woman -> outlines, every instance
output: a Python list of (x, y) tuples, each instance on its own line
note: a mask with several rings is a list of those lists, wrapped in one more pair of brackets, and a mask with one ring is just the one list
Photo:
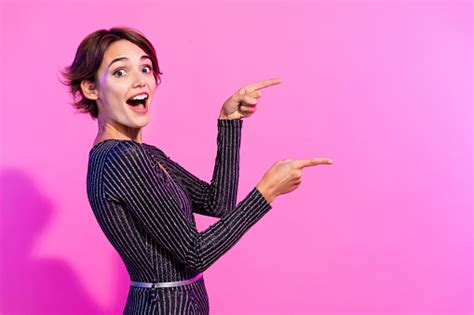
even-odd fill
[[(331, 163), (330, 159), (286, 160), (276, 162), (260, 181), (240, 203), (236, 204), (239, 169), (239, 154), (242, 119), (251, 116), (256, 110), (257, 99), (261, 97), (261, 89), (280, 83), (280, 79), (267, 80), (241, 88), (224, 103), (218, 119), (218, 147), (213, 176), (210, 184), (196, 177), (178, 164), (157, 147), (142, 142), (142, 128), (148, 124), (152, 100), (161, 75), (155, 51), (151, 43), (138, 31), (128, 28), (113, 28), (109, 30), (99, 30), (87, 36), (79, 46), (73, 63), (63, 73), (75, 101), (74, 106), (98, 121), (98, 134), (89, 153), (87, 191), (90, 204), (101, 228), (124, 262), (131, 278), (131, 285), (123, 314), (209, 314), (208, 298), (202, 273), (237, 242), (243, 234), (271, 209), (270, 203), (279, 195), (293, 191), (301, 183), (302, 167)], [(221, 219), (201, 232), (197, 232), (193, 212)]]

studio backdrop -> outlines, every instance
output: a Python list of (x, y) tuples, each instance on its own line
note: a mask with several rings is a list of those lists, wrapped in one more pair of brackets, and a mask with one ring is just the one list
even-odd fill
[[(95, 30), (127, 25), (144, 33), (154, 44), (163, 75), (151, 107), (151, 122), (143, 131), (143, 142), (157, 146), (199, 178), (210, 181), (216, 155), (217, 121), (222, 103), (242, 85), (280, 76), (284, 83), (264, 90), (255, 115), (243, 120), (238, 201), (245, 197), (277, 160), (329, 157), (334, 165), (305, 168), (300, 188), (275, 200), (269, 213), (244, 235), (234, 247), (203, 273), (210, 300), (211, 314), (333, 315), (342, 314), (468, 315), (473, 313), (473, 168), (472, 92), (473, 18), (471, 1), (220, 1), (143, 1), (39, 1), (3, 2), (0, 7), (0, 81), (1, 127), (0, 313), (9, 315), (32, 314), (121, 314), (130, 282), (124, 265), (100, 229), (87, 200), (86, 181), (88, 154), (97, 133), (97, 121), (74, 110), (66, 87), (60, 83), (60, 70), (71, 63), (80, 40)], [(218, 219), (197, 215), (198, 229), (203, 230)]]

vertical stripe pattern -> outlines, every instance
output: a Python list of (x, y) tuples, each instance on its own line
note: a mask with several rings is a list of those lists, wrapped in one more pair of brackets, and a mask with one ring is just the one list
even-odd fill
[[(189, 172), (155, 146), (130, 140), (108, 139), (97, 144), (90, 150), (87, 178), (87, 193), (92, 210), (101, 228), (122, 259), (132, 280), (143, 282), (169, 282), (189, 279), (204, 271), (233, 246), (244, 234), (251, 227), (272, 208), (255, 186), (237, 205), (236, 199), (239, 174), (239, 155), (242, 120), (218, 120), (217, 152), (213, 174), (209, 184)], [(154, 289), (130, 287), (124, 314), (209, 314), (209, 304), (204, 282), (203, 278), (193, 283), (179, 287)], [(203, 231), (197, 231), (193, 212), (221, 218)]]

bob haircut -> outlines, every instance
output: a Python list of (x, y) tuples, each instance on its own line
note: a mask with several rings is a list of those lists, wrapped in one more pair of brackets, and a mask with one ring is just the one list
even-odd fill
[(155, 49), (149, 40), (141, 33), (133, 28), (125, 27), (115, 27), (108, 30), (104, 29), (98, 30), (90, 34), (84, 38), (77, 49), (74, 60), (71, 65), (66, 67), (61, 73), (63, 77), (62, 83), (69, 87), (69, 91), (73, 98), (73, 106), (82, 113), (89, 113), (93, 119), (97, 119), (98, 115), (98, 107), (96, 101), (87, 99), (82, 92), (80, 85), (83, 80), (87, 80), (96, 83), (98, 79), (97, 74), (99, 68), (102, 62), (106, 49), (113, 43), (122, 39), (130, 41), (139, 47), (150, 56), (152, 63), (154, 76), (158, 85), (161, 81), (161, 73), (159, 67)]

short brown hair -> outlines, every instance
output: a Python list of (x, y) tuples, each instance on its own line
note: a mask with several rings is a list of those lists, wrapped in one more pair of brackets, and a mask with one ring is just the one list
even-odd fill
[(115, 27), (108, 30), (104, 29), (98, 30), (90, 34), (84, 38), (77, 49), (74, 60), (71, 65), (66, 67), (61, 73), (63, 77), (62, 83), (68, 86), (73, 99), (72, 105), (82, 113), (89, 113), (94, 120), (98, 117), (98, 107), (96, 101), (85, 98), (80, 86), (82, 81), (86, 80), (97, 83), (97, 72), (102, 62), (103, 57), (107, 48), (114, 42), (124, 39), (129, 41), (138, 46), (150, 56), (152, 63), (154, 76), (158, 85), (161, 81), (161, 77), (162, 73), (159, 68), (155, 49), (149, 40), (141, 33), (133, 28), (125, 27)]

